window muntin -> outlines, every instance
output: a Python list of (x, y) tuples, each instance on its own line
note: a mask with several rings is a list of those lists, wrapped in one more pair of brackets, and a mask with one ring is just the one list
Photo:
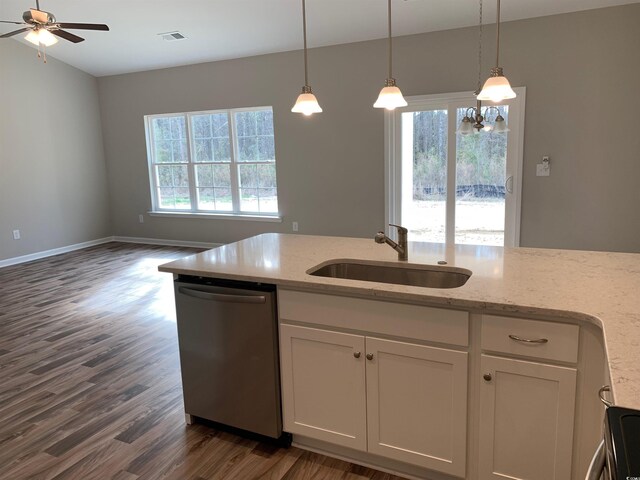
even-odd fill
[(170, 211), (208, 213), (272, 215), (278, 213), (273, 114), (271, 107), (147, 116), (146, 122), (153, 207), (154, 211)]

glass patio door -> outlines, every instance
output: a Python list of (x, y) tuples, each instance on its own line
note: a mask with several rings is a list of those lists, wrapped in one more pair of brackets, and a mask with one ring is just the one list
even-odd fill
[[(475, 97), (469, 94), (456, 94), (408, 98), (408, 106), (387, 115), (387, 149), (388, 206), (387, 211), (389, 222), (401, 224), (409, 229), (409, 240), (442, 243), (507, 246), (517, 246), (519, 237), (519, 212), (524, 91), (521, 87), (518, 98), (497, 107), (510, 129), (510, 133), (495, 133), (488, 131), (466, 136), (455, 133), (469, 106), (475, 106)], [(497, 111), (492, 109), (487, 126), (492, 125)]]

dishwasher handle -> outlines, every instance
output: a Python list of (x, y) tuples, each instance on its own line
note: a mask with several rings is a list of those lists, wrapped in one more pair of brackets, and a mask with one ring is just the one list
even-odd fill
[(260, 304), (264, 304), (266, 301), (266, 296), (262, 295), (238, 295), (226, 294), (212, 293), (185, 287), (182, 286), (178, 288), (179, 292), (185, 295), (200, 299), (214, 301), (232, 303)]

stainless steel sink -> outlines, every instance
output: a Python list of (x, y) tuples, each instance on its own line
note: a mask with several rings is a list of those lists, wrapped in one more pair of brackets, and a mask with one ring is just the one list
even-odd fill
[(339, 260), (311, 268), (307, 273), (311, 275), (316, 276), (375, 282), (434, 288), (455, 288), (464, 285), (473, 273), (468, 270), (460, 268), (413, 264), (400, 265), (396, 264), (371, 263), (355, 260)]

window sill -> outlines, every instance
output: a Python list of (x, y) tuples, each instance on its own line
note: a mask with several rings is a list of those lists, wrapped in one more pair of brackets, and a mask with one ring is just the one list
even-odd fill
[(260, 215), (229, 213), (230, 214), (218, 213), (190, 212), (178, 212), (156, 211), (150, 211), (147, 213), (151, 216), (174, 218), (191, 218), (214, 219), (231, 220), (252, 221), (263, 222), (282, 223), (282, 217), (278, 215)]

